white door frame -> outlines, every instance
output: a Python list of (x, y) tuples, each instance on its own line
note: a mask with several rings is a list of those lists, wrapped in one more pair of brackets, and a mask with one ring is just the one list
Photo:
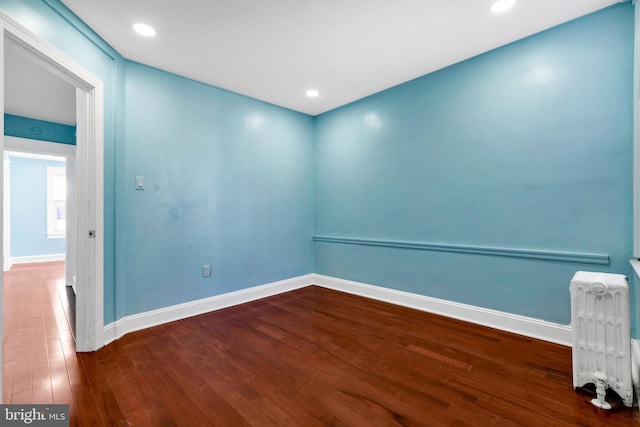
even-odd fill
[[(3, 221), (2, 225), (3, 241), (3, 254), (2, 258), (3, 264), (3, 273), (10, 270), (12, 266), (10, 256), (10, 212), (10, 164), (9, 160), (5, 160), (3, 155), (3, 210)], [(2, 319), (0, 319), (0, 325), (2, 325)]]
[[(87, 71), (54, 47), (39, 38), (4, 13), (0, 11), (0, 23), (3, 29), (3, 35), (0, 39), (0, 82), (4, 81), (4, 38), (9, 37), (38, 59), (38, 63), (77, 88), (76, 105), (76, 118), (77, 122), (76, 137), (76, 222), (77, 226), (76, 245), (76, 280), (77, 284), (76, 305), (76, 351), (94, 351), (103, 346), (103, 323), (104, 237), (103, 200), (104, 89), (102, 81)], [(4, 85), (0, 85), (0, 151), (4, 154)], [(0, 337), (2, 333), (2, 301), (0, 297)], [(4, 172), (0, 170), (0, 180)]]
[(76, 209), (76, 201), (75, 197), (76, 191), (76, 169), (75, 146), (72, 154), (66, 156), (65, 169), (65, 177), (67, 184), (65, 205), (66, 203), (66, 212), (65, 217), (66, 221), (65, 228), (65, 285), (71, 287), (76, 294), (76, 272), (77, 252), (76, 248), (77, 240)]

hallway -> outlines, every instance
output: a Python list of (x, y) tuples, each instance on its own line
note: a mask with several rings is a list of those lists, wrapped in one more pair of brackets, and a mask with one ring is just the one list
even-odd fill
[(3, 371), (3, 402), (15, 404), (26, 403), (58, 403), (73, 404), (70, 376), (78, 371), (79, 362), (76, 356), (74, 340), (57, 289), (59, 285), (63, 286), (64, 274), (64, 262), (14, 265), (4, 276), (4, 322)]

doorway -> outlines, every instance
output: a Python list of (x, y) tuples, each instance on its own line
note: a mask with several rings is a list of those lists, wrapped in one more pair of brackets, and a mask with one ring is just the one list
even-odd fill
[[(73, 339), (75, 340), (75, 274), (73, 262), (75, 249), (75, 238), (68, 236), (67, 230), (75, 230), (75, 226), (73, 213), (75, 204), (73, 199), (75, 182), (73, 170), (75, 147), (71, 145), (57, 147), (52, 143), (39, 143), (42, 148), (41, 153), (18, 150), (26, 143), (31, 142), (31, 146), (39, 142), (5, 136), (4, 206), (3, 243), (4, 253), (3, 272), (10, 272), (16, 265), (20, 265), (22, 272), (28, 272), (31, 265), (41, 271), (49, 266), (52, 270), (59, 271), (62, 264), (64, 276), (58, 281), (57, 292)], [(5, 103), (6, 111), (12, 111), (11, 101)], [(68, 152), (64, 157), (61, 152)], [(43, 155), (44, 151), (51, 152)]]
[[(73, 261), (75, 267), (76, 297), (76, 351), (94, 351), (103, 345), (102, 333), (103, 329), (103, 258), (104, 254), (103, 221), (103, 137), (104, 133), (103, 116), (103, 84), (101, 80), (92, 75), (52, 46), (40, 39), (2, 12), (0, 12), (0, 23), (3, 28), (3, 36), (0, 40), (0, 72), (4, 76), (5, 64), (5, 44), (14, 43), (18, 46), (20, 54), (25, 55), (40, 67), (72, 85), (75, 89), (76, 138), (74, 162), (69, 163), (75, 165), (75, 198), (76, 202), (75, 217), (75, 230), (67, 230), (75, 233), (74, 240), (76, 244), (74, 255), (68, 254), (69, 261)], [(0, 149), (4, 155), (8, 138), (5, 138), (4, 103), (6, 88), (4, 83), (0, 92), (0, 103), (2, 110), (0, 117)], [(4, 170), (0, 175), (1, 180), (4, 176)], [(1, 322), (0, 333), (3, 329)], [(2, 318), (0, 311), (0, 323)]]

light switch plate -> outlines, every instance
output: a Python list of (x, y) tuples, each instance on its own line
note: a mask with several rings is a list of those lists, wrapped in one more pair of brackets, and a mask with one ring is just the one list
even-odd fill
[(135, 186), (136, 190), (144, 190), (144, 176), (136, 176)]

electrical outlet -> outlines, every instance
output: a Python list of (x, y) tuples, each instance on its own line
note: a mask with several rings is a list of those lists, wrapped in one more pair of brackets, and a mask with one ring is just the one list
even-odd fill
[(211, 266), (209, 265), (203, 265), (202, 269), (203, 275), (203, 277), (210, 277), (211, 275)]

